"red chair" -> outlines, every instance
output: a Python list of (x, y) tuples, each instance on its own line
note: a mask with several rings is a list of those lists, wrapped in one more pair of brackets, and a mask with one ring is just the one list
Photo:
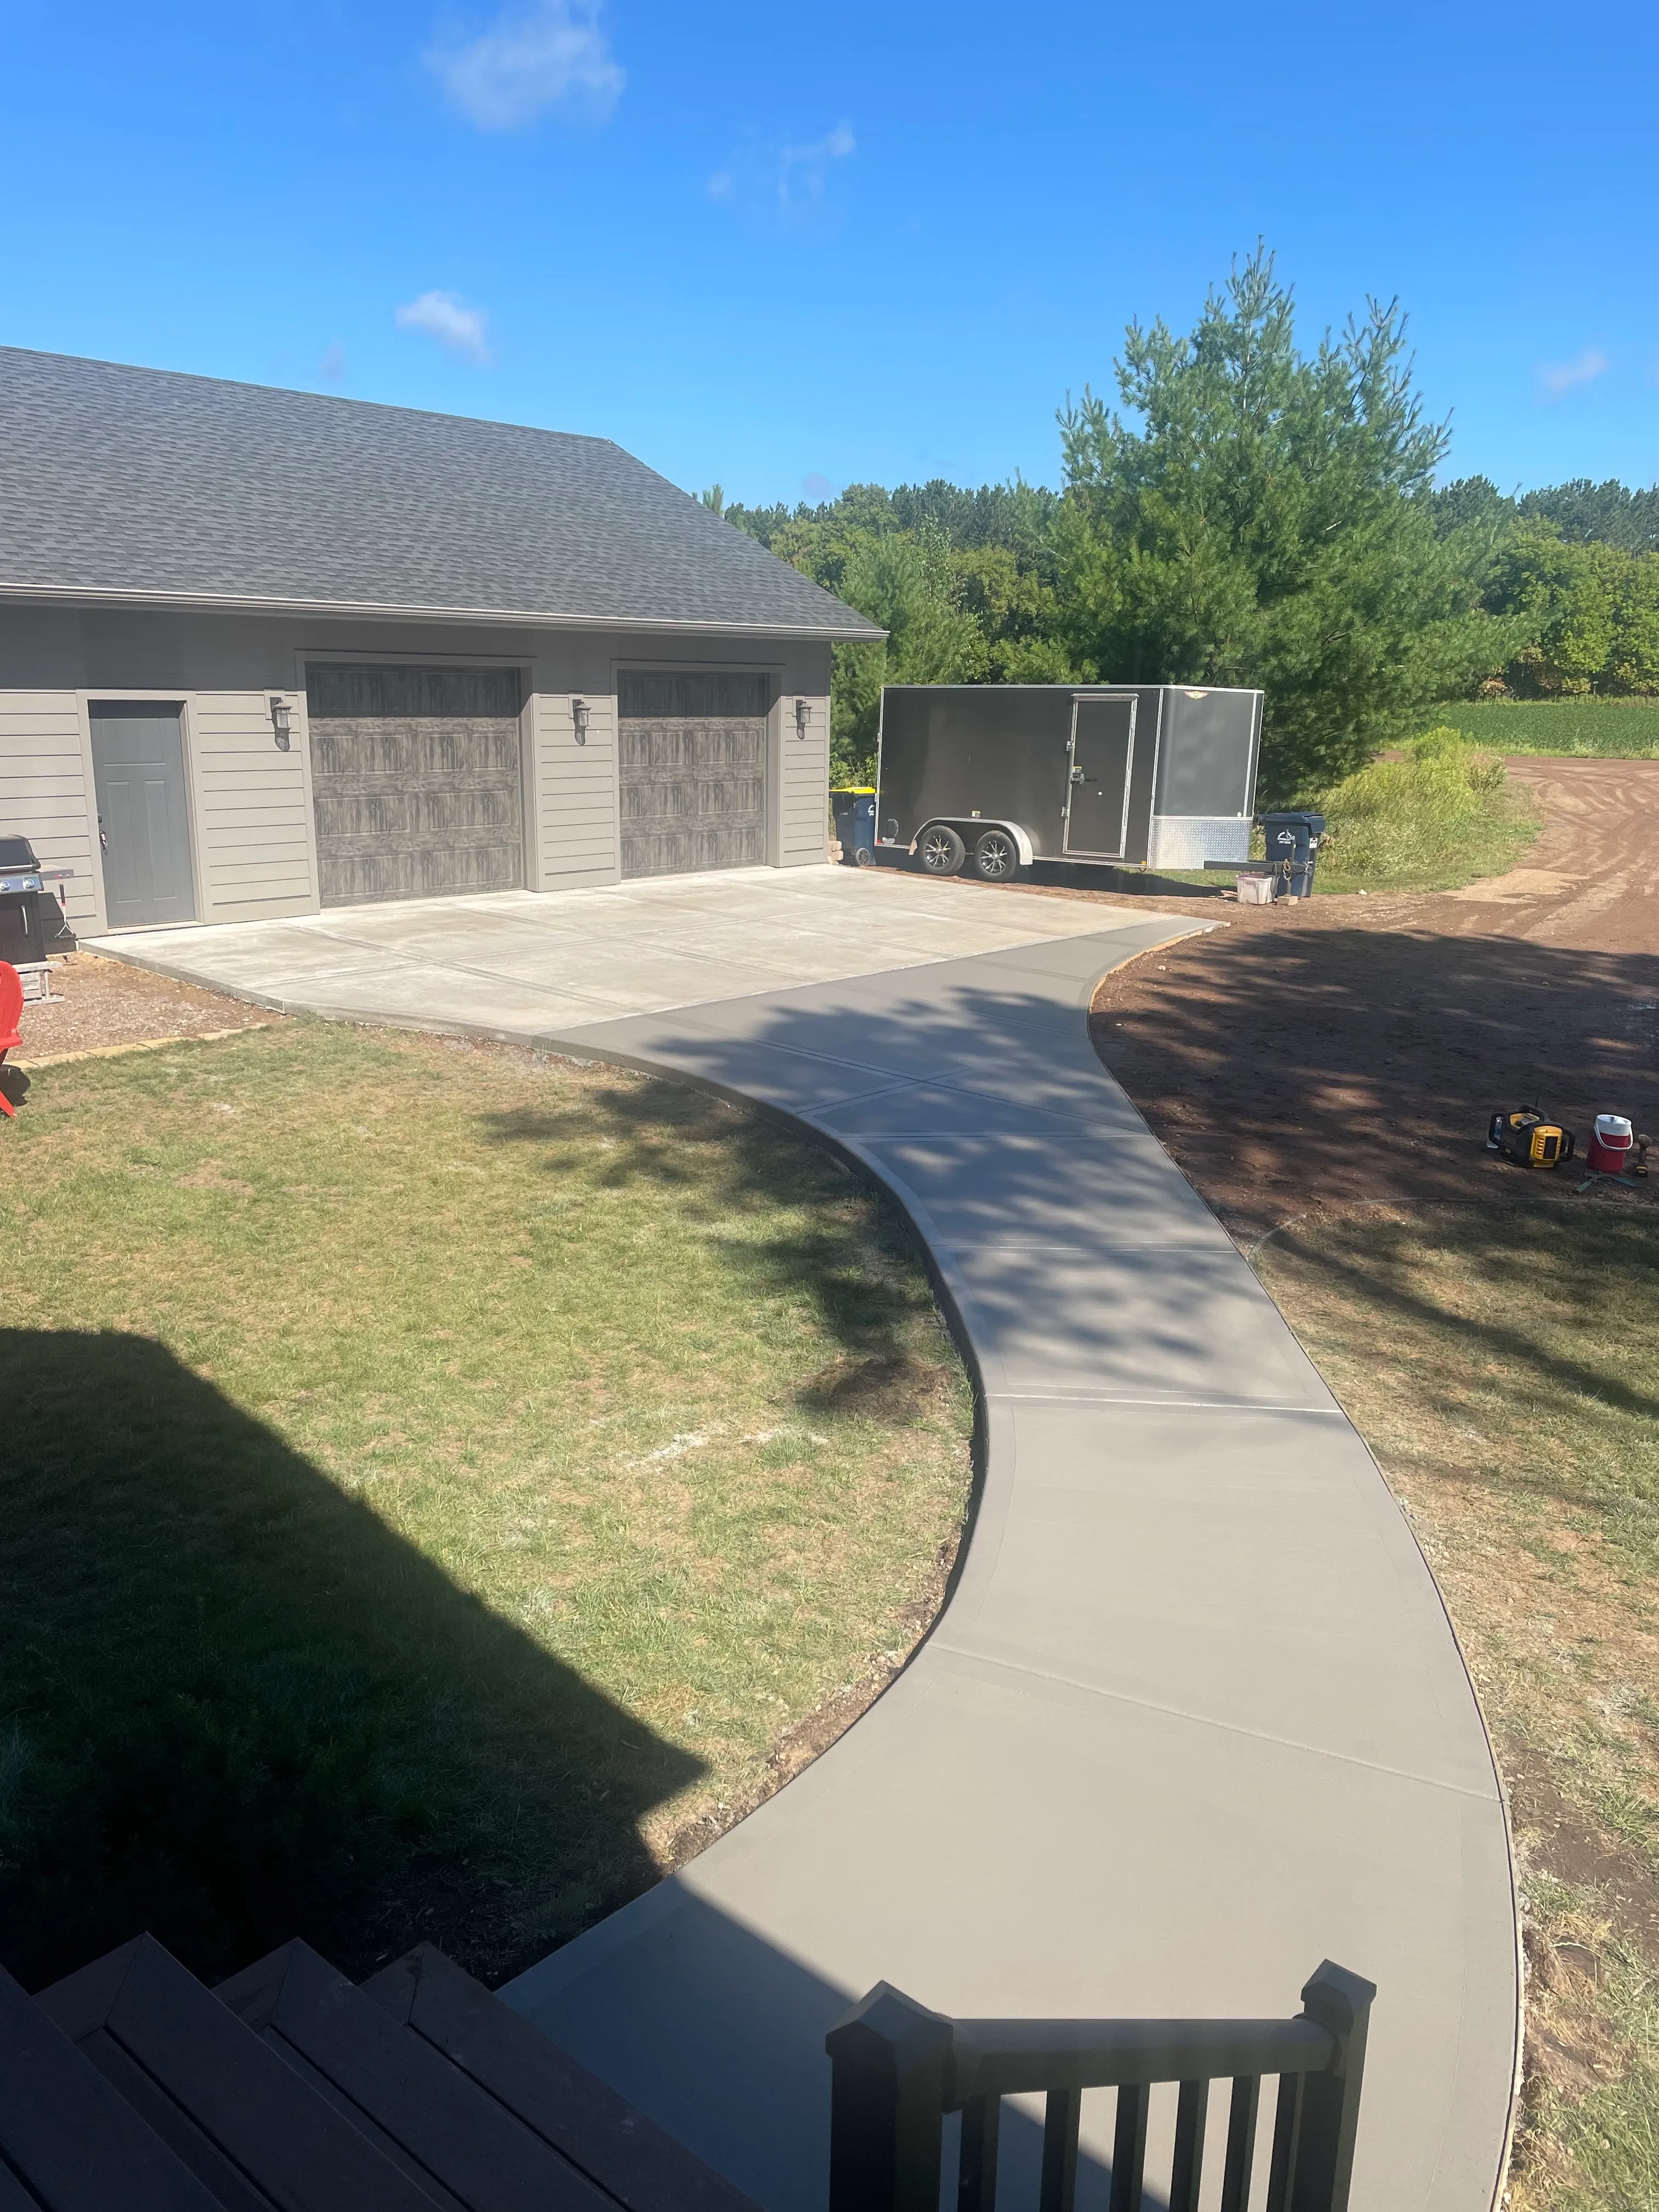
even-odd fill
[[(21, 1044), (19, 1025), (24, 999), (22, 981), (15, 969), (7, 963), (0, 962), (0, 1062), (3, 1062), (9, 1051)], [(15, 1120), (16, 1109), (0, 1088), (0, 1112)]]

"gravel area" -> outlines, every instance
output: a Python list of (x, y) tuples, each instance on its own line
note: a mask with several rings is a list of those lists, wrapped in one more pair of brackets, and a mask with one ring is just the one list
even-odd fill
[(21, 1023), (21, 1048), (11, 1055), (12, 1062), (27, 1069), (60, 1056), (264, 1025), (279, 1018), (265, 1011), (198, 988), (164, 978), (83, 950), (52, 962), (52, 988), (63, 1003), (26, 1004)]

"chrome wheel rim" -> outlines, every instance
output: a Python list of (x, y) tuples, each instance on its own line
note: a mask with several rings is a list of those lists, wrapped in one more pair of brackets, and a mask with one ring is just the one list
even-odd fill
[(988, 877), (997, 878), (1005, 876), (1009, 871), (1011, 861), (1011, 850), (1007, 840), (1000, 836), (991, 836), (983, 840), (976, 855), (981, 873)]
[(924, 864), (932, 870), (948, 868), (952, 858), (950, 842), (942, 835), (935, 833), (926, 841), (923, 849)]

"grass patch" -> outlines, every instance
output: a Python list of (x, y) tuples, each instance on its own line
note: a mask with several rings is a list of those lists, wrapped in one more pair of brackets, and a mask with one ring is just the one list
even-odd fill
[(0, 1476), (0, 1959), (34, 1983), (149, 1924), (202, 1972), (225, 1971), (298, 1932), (356, 1972), (426, 1936), (494, 1978), (652, 1881), (688, 1832), (764, 1791), (779, 1739), (908, 1648), (936, 1595), (968, 1492), (970, 1394), (904, 1224), (828, 1155), (763, 1119), (673, 1084), (432, 1040), (296, 1022), (243, 1038), (43, 1072), (6, 1144), (5, 1245), (15, 1256), (0, 1348), (8, 1447)]
[(1514, 1797), (1530, 1906), (1529, 2080), (1512, 2200), (1517, 2212), (1632, 2212), (1659, 2203), (1659, 1309), (1651, 1292), (1659, 1263), (1659, 1218), (1613, 1198), (1571, 1207), (1549, 1201), (1365, 1217), (1285, 1232), (1259, 1254), (1262, 1278), (1376, 1454), (1436, 1569), (1477, 1682)]
[(1532, 795), (1510, 784), (1500, 758), (1466, 744), (1455, 730), (1439, 728), (1413, 741), (1400, 757), (1371, 762), (1313, 802), (1328, 822), (1318, 859), (1318, 887), (1334, 892), (1365, 889), (1449, 889), (1510, 868), (1534, 840), (1542, 823)]
[(1438, 720), (1458, 730), (1470, 743), (1505, 753), (1659, 758), (1659, 701), (1582, 698), (1559, 701), (1486, 701), (1449, 702), (1435, 710)]
[(1659, 1977), (1651, 1957), (1620, 1933), (1601, 1892), (1536, 1874), (1527, 1883), (1529, 2033), (1534, 2057), (1518, 2141), (1518, 2172), (1510, 2198), (1512, 2212), (1644, 2212), (1659, 2203)]

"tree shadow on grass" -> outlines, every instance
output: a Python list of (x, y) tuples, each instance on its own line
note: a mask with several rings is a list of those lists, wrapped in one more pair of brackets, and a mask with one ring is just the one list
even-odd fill
[(1645, 1370), (1636, 1367), (1626, 1381), (1607, 1356), (1609, 1318), (1591, 1309), (1579, 1322), (1600, 1356), (1580, 1360), (1545, 1348), (1528, 1322), (1541, 1297), (1546, 1312), (1553, 1322), (1562, 1267), (1581, 1256), (1571, 1249), (1571, 1240), (1593, 1237), (1607, 1266), (1614, 1255), (1629, 1267), (1632, 1281), (1654, 1275), (1659, 1258), (1659, 1216), (1619, 1218), (1580, 1214), (1559, 1220), (1533, 1206), (1516, 1205), (1450, 1223), (1443, 1241), (1505, 1288), (1513, 1301), (1511, 1321), (1484, 1320), (1443, 1305), (1404, 1279), (1408, 1255), (1426, 1234), (1420, 1222), (1367, 1224), (1363, 1254), (1354, 1257), (1316, 1236), (1286, 1232), (1281, 1241), (1314, 1277), (1332, 1283), (1410, 1323), (1455, 1332), (1466, 1343), (1468, 1358), (1509, 1364), (1527, 1371), (1540, 1410), (1553, 1398), (1585, 1398), (1648, 1421), (1659, 1417), (1659, 1395), (1639, 1385)]
[(805, 1295), (837, 1348), (836, 1361), (810, 1387), (802, 1402), (817, 1409), (863, 1412), (879, 1418), (909, 1403), (897, 1380), (918, 1365), (907, 1334), (918, 1316), (933, 1310), (926, 1267), (913, 1232), (895, 1203), (799, 1131), (682, 1083), (647, 1078), (608, 1085), (578, 1108), (524, 1107), (489, 1116), (488, 1131), (498, 1144), (543, 1147), (549, 1173), (559, 1172), (565, 1146), (591, 1142), (594, 1108), (625, 1135), (588, 1172), (598, 1187), (618, 1190), (645, 1182), (672, 1193), (681, 1218), (714, 1226), (738, 1224), (783, 1206), (796, 1216), (763, 1236), (732, 1236), (722, 1249), (726, 1266), (748, 1280), (757, 1298)]
[(112, 1333), (0, 1331), (0, 1396), (7, 1438), (0, 1482), (0, 1962), (36, 1987), (147, 1927), (198, 1972), (216, 1978), (298, 1934), (355, 1974), (426, 1938), (493, 1981), (655, 1881), (639, 1828), (645, 1814), (703, 1770), (461, 1588), (283, 1441), (149, 1339)]

